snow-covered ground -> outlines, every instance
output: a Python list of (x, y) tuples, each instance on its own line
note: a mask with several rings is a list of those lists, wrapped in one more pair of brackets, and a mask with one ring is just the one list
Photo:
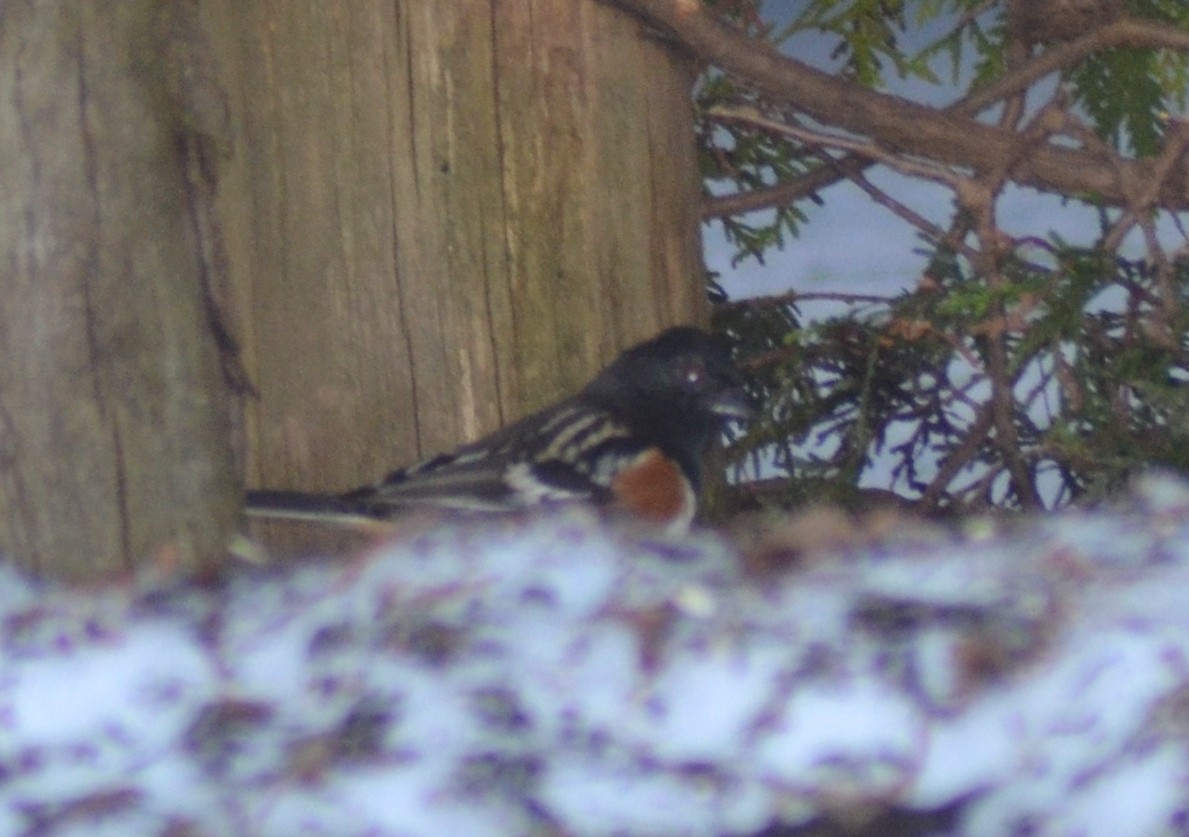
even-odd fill
[(0, 835), (743, 835), (820, 820), (876, 835), (894, 815), (901, 834), (1157, 835), (1189, 829), (1189, 487), (1168, 478), (1151, 478), (1119, 509), (945, 530), (909, 521), (881, 529), (856, 521), (823, 538), (813, 522), (769, 525), (737, 547), (707, 532), (674, 542), (612, 527), (580, 509), (533, 518), (432, 526), (412, 521), (397, 538), (350, 559), (311, 561), (287, 568), (238, 570), (221, 585), (74, 592), (34, 584), (0, 569)]

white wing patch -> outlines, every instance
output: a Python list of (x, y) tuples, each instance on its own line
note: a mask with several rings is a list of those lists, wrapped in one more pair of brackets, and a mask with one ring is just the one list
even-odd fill
[(580, 455), (584, 450), (589, 450), (611, 438), (628, 438), (631, 434), (629, 430), (603, 413), (594, 412), (586, 414), (565, 424), (564, 428), (551, 439), (549, 445), (536, 456), (537, 461), (559, 460), (574, 463), (578, 471), (587, 472), (585, 458)]
[(518, 463), (508, 467), (504, 479), (517, 498), (517, 505), (530, 506), (547, 502), (589, 499), (589, 493), (585, 491), (569, 490), (542, 482), (534, 473), (530, 463)]

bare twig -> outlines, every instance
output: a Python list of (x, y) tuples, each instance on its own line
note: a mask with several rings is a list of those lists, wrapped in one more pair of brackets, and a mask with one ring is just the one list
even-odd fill
[(754, 297), (721, 303), (716, 306), (716, 310), (727, 310), (760, 306), (772, 306), (793, 305), (801, 302), (824, 301), (835, 301), (850, 304), (891, 304), (895, 299), (889, 296), (838, 292), (800, 292), (795, 290), (780, 294)]
[(962, 441), (941, 463), (937, 473), (922, 496), (921, 501), (925, 508), (934, 509), (954, 478), (969, 464), (988, 436), (993, 425), (992, 409), (989, 402), (981, 405), (973, 423), (966, 429)]
[(704, 199), (702, 210), (703, 220), (737, 215), (757, 210), (790, 205), (844, 179), (848, 176), (861, 172), (874, 165), (872, 161), (856, 155), (846, 155), (803, 175), (767, 187)]
[[(922, 216), (906, 205), (898, 201), (882, 190), (877, 188), (860, 172), (850, 176), (850, 180), (877, 204), (885, 207), (910, 225), (915, 227), (935, 242), (941, 243), (946, 238), (946, 231)], [(973, 258), (973, 251), (962, 241), (958, 249), (969, 258)]]
[(1126, 172), (1120, 171), (1121, 190), (1128, 195), (1127, 205), (1122, 215), (1103, 239), (1102, 248), (1114, 252), (1129, 231), (1158, 204), (1159, 197), (1169, 178), (1173, 176), (1177, 166), (1183, 162), (1189, 143), (1189, 123), (1178, 119), (1171, 120), (1164, 146), (1146, 180), (1137, 182), (1126, 179)]
[[(1006, 330), (985, 335), (986, 368), (992, 391), (988, 402), (995, 432), (995, 444), (1022, 507), (1028, 509), (1040, 508), (1042, 504), (1037, 493), (1032, 472), (1021, 449), (1015, 424), (1016, 410), (1011, 372), (1009, 367)], [(957, 191), (959, 201), (974, 219), (976, 236), (980, 239), (979, 257), (975, 267), (985, 278), (991, 291), (1007, 286), (1007, 281), (1000, 270), (1001, 235), (994, 217), (994, 200), (1003, 185), (1004, 171), (989, 171), (979, 180), (966, 179), (961, 182)], [(1000, 304), (996, 313), (1002, 318), (1005, 312)]]
[(764, 116), (758, 109), (749, 106), (721, 107), (709, 108), (705, 113), (708, 117), (726, 122), (736, 122), (796, 139), (811, 146), (846, 150), (866, 158), (880, 162), (903, 174), (931, 180), (951, 187), (956, 185), (957, 175), (945, 167), (928, 161), (913, 159), (885, 150), (872, 142), (828, 132), (798, 126)]

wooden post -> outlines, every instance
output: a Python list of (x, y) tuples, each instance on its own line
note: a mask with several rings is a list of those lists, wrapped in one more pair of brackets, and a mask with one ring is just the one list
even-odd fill
[(179, 86), (178, 54), (188, 52), (171, 5), (157, 0), (122, 0), (118, 4), (17, 0), (4, 4), (0, 38), (0, 452), (0, 550), (31, 571), (81, 578), (122, 571), (148, 558), (191, 567), (220, 557), (235, 518), (240, 493), (230, 446), (230, 401), (211, 324), (202, 225), (196, 222), (195, 183), (188, 148), (192, 119)]
[(707, 315), (702, 274), (689, 64), (642, 31), (636, 21), (591, 0), (359, 0), (351, 3), (209, 0), (205, 8), (226, 69), (240, 141), (225, 178), (222, 206), (242, 320), (247, 324), (247, 362), (261, 398), (250, 406), (248, 484), (332, 491), (375, 479), (391, 468), (475, 437), (575, 389), (621, 348), (676, 322), (702, 322)]

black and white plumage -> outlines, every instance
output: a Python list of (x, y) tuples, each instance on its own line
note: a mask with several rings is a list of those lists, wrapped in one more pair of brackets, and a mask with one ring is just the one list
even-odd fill
[(248, 491), (247, 513), (258, 516), (326, 519), (387, 518), (410, 508), (427, 506), (472, 511), (511, 511), (555, 503), (582, 502), (619, 509), (676, 529), (686, 528), (694, 514), (703, 458), (728, 420), (748, 418), (752, 410), (739, 373), (725, 348), (714, 337), (694, 327), (676, 327), (625, 351), (577, 394), (455, 450), (393, 472), (376, 483), (332, 497), (281, 491)]

